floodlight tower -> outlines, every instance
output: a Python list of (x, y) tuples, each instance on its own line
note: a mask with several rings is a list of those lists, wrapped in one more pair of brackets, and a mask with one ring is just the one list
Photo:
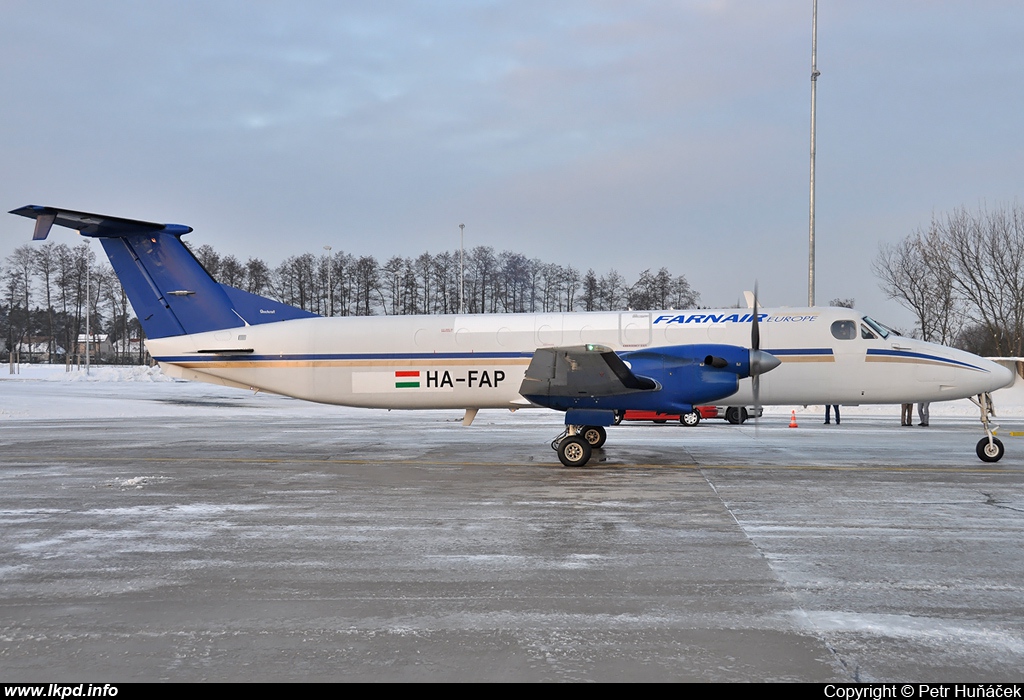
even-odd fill
[(813, 0), (812, 23), (811, 89), (810, 149), (810, 185), (809, 208), (809, 262), (808, 285), (808, 306), (814, 306), (815, 300), (815, 161), (816, 93), (816, 85), (817, 79), (820, 74), (816, 67), (816, 35), (817, 13), (817, 0)]
[(460, 281), (459, 304), (459, 313), (460, 315), (464, 314), (464, 232), (465, 224), (461, 222), (459, 226), (460, 230)]

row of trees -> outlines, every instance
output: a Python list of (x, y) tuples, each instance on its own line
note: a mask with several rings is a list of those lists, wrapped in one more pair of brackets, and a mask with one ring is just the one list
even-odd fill
[(0, 305), (0, 331), (3, 335), (7, 352), (14, 350), (24, 351), (31, 347), (34, 351), (52, 358), (63, 352), (74, 354), (77, 350), (79, 335), (86, 331), (86, 316), (90, 318), (91, 332), (108, 334), (118, 356), (126, 359), (130, 352), (128, 339), (139, 336), (139, 326), (131, 311), (127, 298), (109, 265), (97, 263), (95, 252), (85, 242), (73, 247), (52, 242), (42, 245), (28, 245), (17, 248), (0, 267), (0, 279), (4, 285)]
[[(197, 259), (220, 282), (322, 315), (429, 314), (458, 313), (460, 306), (460, 269), (458, 252), (424, 253), (416, 257), (394, 256), (382, 265), (373, 257), (340, 252), (292, 256), (273, 268), (257, 257), (243, 263), (232, 255), (219, 255), (213, 247), (205, 244), (193, 251)], [(0, 327), (8, 353), (43, 337), (51, 357), (61, 348), (73, 353), (78, 335), (84, 332), (87, 312), (94, 332), (107, 333), (119, 359), (134, 359), (142, 332), (116, 276), (106, 262), (98, 262), (88, 243), (72, 246), (50, 242), (41, 245), (30, 244), (17, 248), (0, 267), (4, 295), (0, 301)], [(466, 251), (464, 265), (464, 312), (480, 313), (679, 308), (695, 307), (699, 297), (684, 276), (673, 276), (665, 267), (655, 272), (646, 269), (631, 285), (614, 269), (603, 275), (533, 259), (508, 250), (496, 254), (492, 247), (480, 246)], [(91, 294), (86, 294), (87, 280), (91, 280)]]
[(874, 269), (884, 292), (915, 314), (916, 334), (926, 340), (957, 346), (980, 355), (995, 356), (1021, 356), (1024, 352), (1024, 209), (1015, 205), (974, 212), (961, 208), (941, 217), (934, 217), (928, 227), (919, 229), (896, 244), (883, 244), (874, 262)]
[[(416, 257), (393, 256), (381, 265), (374, 257), (338, 252), (320, 255), (308, 253), (288, 258), (273, 270), (257, 257), (243, 263), (233, 256), (220, 256), (210, 245), (203, 245), (194, 251), (197, 258), (218, 281), (323, 315), (385, 315), (458, 313), (460, 309), (460, 265), (458, 252), (424, 253)], [(479, 246), (465, 252), (463, 277), (465, 313), (506, 313), (552, 311), (682, 308), (695, 306), (699, 298), (684, 276), (673, 276), (665, 267), (654, 273), (646, 269), (632, 285), (614, 269), (599, 277), (592, 269), (584, 273), (570, 265), (547, 263), (508, 250), (497, 254), (490, 246)]]

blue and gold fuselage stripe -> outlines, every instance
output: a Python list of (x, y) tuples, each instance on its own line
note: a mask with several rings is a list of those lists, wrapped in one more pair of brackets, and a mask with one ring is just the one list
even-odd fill
[(985, 369), (959, 360), (918, 352), (883, 349), (867, 349), (866, 362), (888, 362), (935, 365), (941, 366), (958, 367), (988, 373)]
[(479, 353), (335, 353), (258, 355), (225, 353), (204, 355), (162, 356), (154, 358), (159, 361), (194, 369), (312, 367), (426, 366), (432, 366), (440, 363), (449, 366), (493, 364), (497, 361), (503, 364), (528, 364), (534, 353), (512, 352), (483, 352)]

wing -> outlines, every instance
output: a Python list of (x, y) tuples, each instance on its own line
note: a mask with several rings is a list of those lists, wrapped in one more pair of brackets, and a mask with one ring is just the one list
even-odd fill
[(542, 405), (549, 405), (549, 398), (606, 397), (617, 396), (661, 389), (660, 385), (652, 379), (634, 374), (618, 355), (608, 347), (597, 345), (574, 346), (536, 349), (520, 388), (520, 393), (528, 399)]

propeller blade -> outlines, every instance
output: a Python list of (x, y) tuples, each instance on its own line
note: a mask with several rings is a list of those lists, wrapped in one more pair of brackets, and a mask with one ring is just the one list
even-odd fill
[(754, 407), (754, 416), (755, 438), (758, 438), (759, 428), (759, 421), (761, 412), (760, 397), (760, 388), (759, 386), (760, 382), (759, 375), (754, 375), (752, 379), (752, 384)]
[(755, 350), (755, 351), (760, 349), (760, 339), (758, 313), (758, 300), (757, 296), (758, 292), (758, 285), (756, 279), (755, 281), (753, 299), (753, 307), (751, 335), (751, 349)]

